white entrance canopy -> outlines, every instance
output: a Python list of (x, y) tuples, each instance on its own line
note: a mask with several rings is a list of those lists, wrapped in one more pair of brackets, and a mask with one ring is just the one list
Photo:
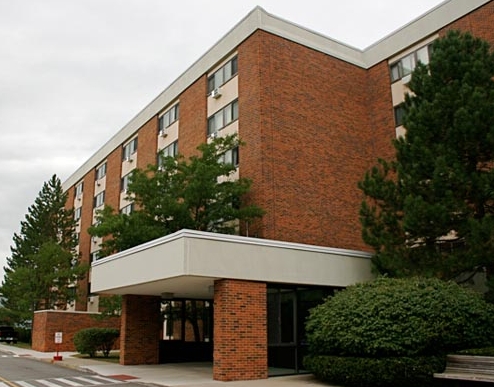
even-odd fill
[(343, 287), (372, 279), (370, 254), (365, 252), (238, 236), (187, 230), (180, 231), (93, 262), (91, 273), (91, 293), (149, 295), (188, 298), (212, 298), (214, 280), (225, 278), (273, 283)]

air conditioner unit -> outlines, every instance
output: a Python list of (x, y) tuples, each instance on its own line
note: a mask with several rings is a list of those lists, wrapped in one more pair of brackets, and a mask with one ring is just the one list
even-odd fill
[(159, 136), (164, 138), (167, 137), (167, 132), (166, 134), (165, 130), (160, 130), (159, 132)]
[(215, 88), (211, 93), (211, 97), (215, 99), (219, 99), (217, 98), (221, 97), (222, 93), (220, 88)]

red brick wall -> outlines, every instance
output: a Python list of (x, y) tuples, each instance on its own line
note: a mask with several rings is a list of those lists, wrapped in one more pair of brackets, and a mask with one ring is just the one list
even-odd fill
[(267, 378), (267, 313), (266, 284), (246, 281), (224, 279), (215, 282), (214, 299), (214, 352), (213, 379), (222, 381), (247, 380)]
[[(366, 103), (368, 106), (366, 130), (364, 134), (364, 140), (367, 144), (368, 163), (364, 170), (367, 170), (377, 164), (377, 158), (390, 159), (395, 156), (395, 151), (392, 142), (396, 137), (393, 105), (391, 91), (389, 68), (386, 60), (367, 70), (367, 83), (366, 87), (367, 93), (367, 99)], [(362, 173), (359, 178), (362, 179), (364, 175)]]
[(105, 189), (105, 204), (110, 206), (114, 208), (115, 210), (119, 211), (119, 206), (121, 187), (121, 179), (122, 157), (122, 147), (117, 147), (107, 158), (107, 169)]
[(206, 141), (207, 129), (207, 79), (205, 75), (200, 78), (183, 92), (180, 97), (179, 130), (179, 141), (178, 143), (179, 153), (183, 155), (188, 159), (190, 156), (198, 154), (196, 147)]
[(159, 360), (159, 335), (161, 330), (160, 307), (160, 297), (131, 295), (124, 295), (122, 302), (122, 320), (120, 342), (121, 353), (120, 354), (120, 364), (125, 365), (148, 364), (158, 364)]
[[(87, 328), (97, 327), (106, 328), (115, 328), (120, 329), (120, 318), (116, 317), (102, 320), (97, 320), (94, 318), (95, 314), (90, 313), (78, 312), (43, 310), (34, 313), (32, 333), (32, 349), (37, 351), (46, 352), (67, 351), (75, 351), (73, 340), (74, 335), (80, 330)], [(55, 332), (63, 332), (63, 340), (62, 344), (58, 345), (54, 343)], [(120, 345), (117, 341), (116, 348)]]
[[(253, 180), (252, 200), (267, 211), (262, 224), (261, 237), (354, 249), (365, 248), (360, 236), (358, 213), (361, 198), (356, 183), (362, 178), (370, 160), (369, 143), (373, 130), (368, 121), (369, 113), (367, 93), (368, 80), (366, 70), (262, 31), (258, 31), (239, 46), (239, 132), (246, 145), (240, 156), (240, 174)], [(394, 133), (392, 124), (390, 130)]]
[[(81, 263), (86, 264), (90, 264), (90, 255), (91, 241), (86, 231), (92, 225), (93, 211), (93, 205), (95, 174), (95, 170), (91, 169), (85, 176), (83, 180), (83, 202), (80, 223), (80, 230), (81, 230), (79, 242), (79, 250)], [(75, 309), (78, 311), (83, 311), (87, 310), (88, 282), (88, 275), (85, 278), (78, 281), (77, 298), (75, 305)]]
[(157, 158), (157, 149), (158, 127), (158, 118), (159, 117), (155, 116), (140, 128), (138, 134), (138, 150), (137, 167), (142, 170), (146, 169), (149, 164), (156, 164)]

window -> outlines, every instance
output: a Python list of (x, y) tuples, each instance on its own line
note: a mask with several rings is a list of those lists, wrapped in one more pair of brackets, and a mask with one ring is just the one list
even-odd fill
[(225, 83), (237, 74), (238, 70), (238, 63), (237, 56), (235, 56), (221, 68), (214, 73), (208, 77), (208, 93), (211, 93), (215, 89), (219, 87)]
[(391, 81), (394, 82), (399, 80), (411, 74), (415, 68), (418, 62), (420, 62), (426, 65), (429, 63), (431, 52), (432, 45), (427, 45), (413, 52), (402, 58), (396, 62), (390, 65)]
[(96, 208), (101, 206), (104, 204), (105, 196), (105, 191), (100, 192), (102, 193), (97, 194), (94, 198), (94, 208)]
[(95, 180), (99, 180), (103, 178), (106, 174), (107, 166), (106, 161), (105, 163), (96, 168), (95, 176)]
[(208, 135), (211, 135), (215, 133), (231, 123), (232, 122), (238, 119), (238, 100), (236, 100), (231, 103), (208, 118)]
[(121, 214), (130, 215), (134, 210), (134, 204), (132, 203), (122, 208), (120, 211)]
[(81, 182), (75, 186), (75, 197), (79, 197), (82, 196), (83, 190), (83, 182)]
[(137, 150), (138, 142), (137, 137), (136, 137), (128, 143), (127, 144), (123, 146), (123, 150), (122, 159), (127, 161), (131, 161), (131, 155), (135, 153)]
[(162, 115), (159, 118), (159, 130), (160, 132), (164, 130), (173, 123), (178, 120), (179, 110), (179, 104), (176, 104)]
[(221, 162), (226, 164), (227, 163), (234, 165), (232, 166), (238, 167), (239, 163), (239, 146), (234, 148), (227, 151), (221, 156), (220, 161)]
[(98, 251), (100, 250), (96, 251), (92, 253), (91, 254), (91, 262), (93, 262), (99, 259), (100, 257), (100, 251)]
[(74, 220), (77, 221), (81, 218), (82, 212), (82, 207), (79, 207), (74, 210)]
[(404, 108), (403, 104), (401, 104), (394, 107), (395, 126), (397, 127), (403, 125), (403, 120), (405, 111)]
[(162, 157), (176, 157), (178, 154), (178, 141), (174, 141), (174, 142), (163, 149), (162, 149), (160, 153), (164, 156)]
[(131, 179), (131, 174), (128, 174), (121, 178), (121, 190), (122, 192), (126, 192)]
[(172, 143), (158, 152), (157, 159), (157, 163), (159, 169), (163, 164), (164, 158), (169, 157), (176, 157), (178, 154), (178, 140)]

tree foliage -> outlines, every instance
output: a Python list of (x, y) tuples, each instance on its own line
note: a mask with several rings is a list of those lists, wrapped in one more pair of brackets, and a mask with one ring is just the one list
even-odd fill
[(242, 145), (237, 135), (215, 138), (212, 142), (201, 144), (198, 148), (199, 154), (186, 160), (181, 156), (173, 157), (160, 155), (161, 161), (159, 166), (151, 165), (144, 170), (137, 169), (133, 171), (128, 188), (128, 199), (134, 203), (134, 210), (129, 214), (117, 213), (112, 207), (107, 206), (97, 213), (97, 223), (89, 229), (89, 233), (94, 236), (105, 237), (101, 249), (102, 256), (108, 255), (183, 229), (189, 229), (230, 234), (237, 232), (240, 222), (251, 222), (263, 215), (263, 210), (254, 205), (244, 204), (243, 199), (250, 189), (251, 181), (245, 178), (233, 178), (236, 168), (232, 162), (225, 162), (225, 157)]
[(10, 311), (11, 316), (19, 322), (31, 320), (33, 311), (41, 309), (63, 309), (77, 297), (74, 288), (75, 282), (87, 273), (87, 267), (79, 263), (75, 248), (77, 242), (75, 238), (75, 223), (72, 210), (65, 209), (67, 195), (63, 191), (60, 180), (54, 175), (49, 181), (45, 182), (34, 203), (29, 208), (24, 221), (21, 221), (20, 233), (13, 236), (14, 244), (11, 248), (11, 256), (7, 258), (7, 265), (4, 269), (5, 274), (1, 289), (4, 307)]
[(467, 273), (484, 270), (494, 274), (494, 81), (494, 57), (488, 43), (469, 34), (453, 31), (433, 43), (430, 63), (426, 66), (420, 63), (413, 72), (404, 104), (406, 134), (394, 141), (396, 159), (389, 161), (380, 160), (365, 176), (359, 185), (367, 197), (360, 210), (364, 241), (375, 249), (373, 263), (379, 272), (395, 276), (423, 275), (449, 279), (459, 279)]

